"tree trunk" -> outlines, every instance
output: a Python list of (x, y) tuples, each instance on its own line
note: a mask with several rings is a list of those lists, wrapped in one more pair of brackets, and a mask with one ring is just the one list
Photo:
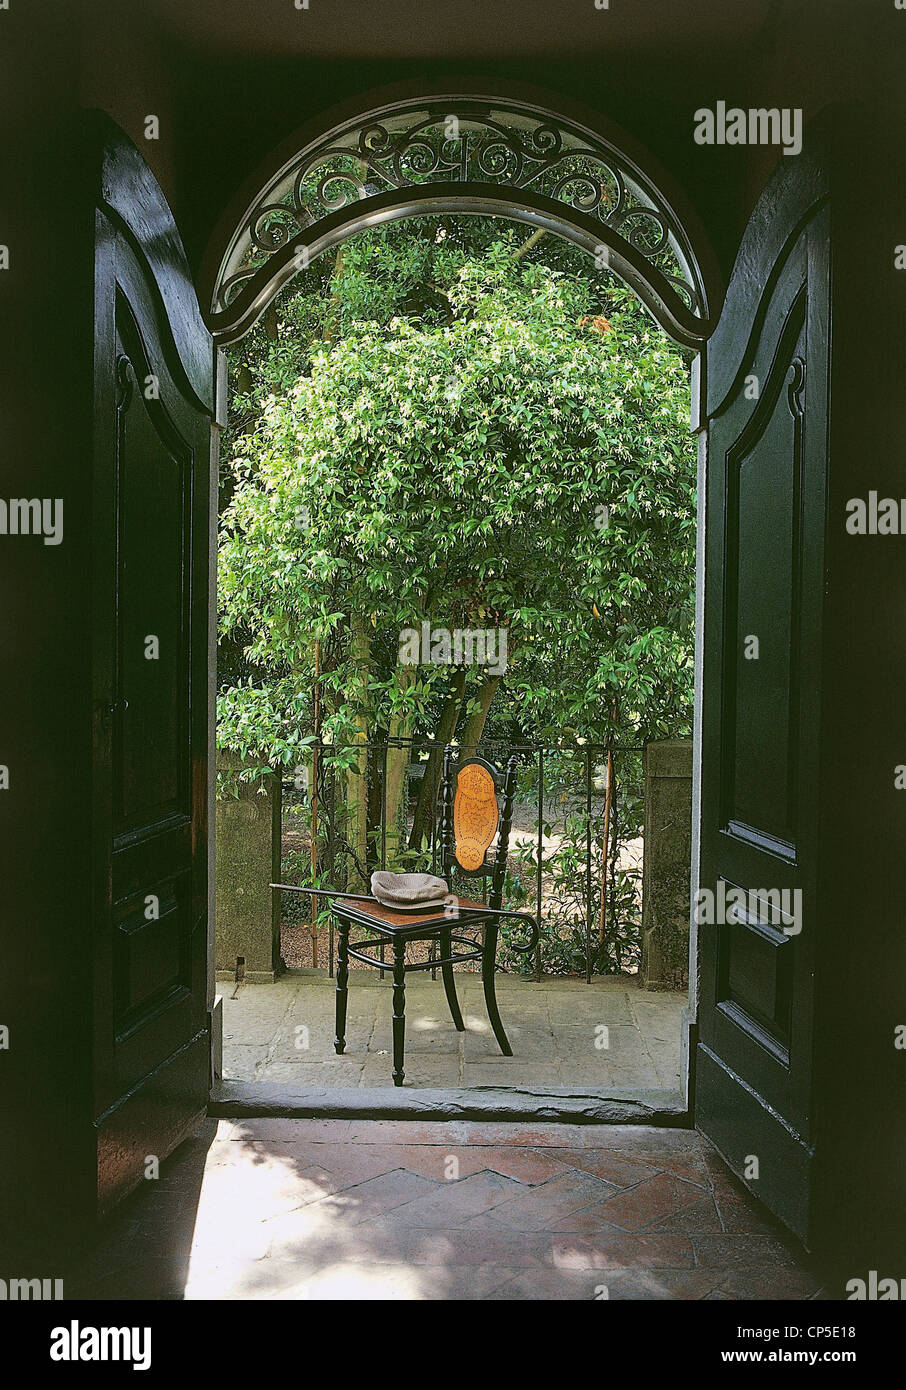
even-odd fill
[(607, 770), (602, 848), (599, 920), (599, 944), (602, 948), (605, 944), (607, 923), (607, 885), (609, 861), (609, 849), (613, 784), (613, 757), (612, 750), (608, 749), (606, 766)]
[[(614, 770), (613, 749), (614, 731), (609, 736), (607, 750), (607, 780), (604, 819), (600, 892), (599, 931), (599, 943), (602, 948), (606, 940), (607, 918), (607, 903), (608, 891), (607, 887), (610, 851), (610, 838), (611, 816), (614, 791)], [(618, 702), (615, 696), (611, 709), (611, 725), (616, 726)]]
[(518, 262), (545, 236), (545, 229), (539, 228), (513, 253), (513, 260)]
[(323, 341), (329, 345), (335, 341), (337, 324), (339, 313), (339, 294), (337, 288), (337, 281), (342, 272), (345, 256), (345, 247), (342, 243), (338, 249), (331, 278), (330, 295), (323, 328)]
[(466, 758), (475, 754), (483, 731), (491, 704), (501, 679), (499, 675), (485, 677), (477, 696), (478, 708), (468, 716), (463, 733), (461, 755)]
[[(386, 846), (388, 867), (393, 868), (403, 840), (400, 828), (401, 801), (405, 784), (406, 770), (411, 755), (408, 740), (412, 724), (412, 716), (408, 708), (404, 706), (391, 716), (389, 727), (389, 741), (391, 745), (387, 748), (384, 811), (386, 822)], [(396, 672), (397, 687), (400, 695), (405, 695), (417, 679), (418, 668), (414, 666), (398, 666)], [(393, 740), (403, 740), (403, 747), (393, 747)]]
[(456, 731), (465, 690), (466, 675), (464, 670), (457, 670), (454, 674), (452, 684), (435, 735), (435, 741), (439, 746), (431, 750), (418, 796), (409, 844), (411, 849), (420, 849), (423, 839), (429, 837), (433, 823), (433, 816), (442, 767), (443, 746), (451, 740)]
[(350, 620), (351, 653), (357, 676), (357, 687), (355, 706), (356, 733), (353, 741), (363, 746), (355, 752), (355, 761), (346, 774), (346, 838), (355, 856), (350, 855), (347, 866), (346, 883), (348, 891), (361, 891), (362, 884), (367, 882), (367, 812), (368, 722), (365, 700), (371, 653), (371, 630), (366, 618), (354, 613)]

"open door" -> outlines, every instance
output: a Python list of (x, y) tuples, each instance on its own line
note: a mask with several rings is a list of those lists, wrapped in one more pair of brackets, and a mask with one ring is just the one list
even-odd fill
[(814, 1138), (813, 1035), (817, 873), (825, 520), (827, 482), (830, 312), (830, 217), (823, 163), (807, 152), (797, 158), (782, 158), (746, 228), (720, 319), (706, 350), (705, 612), (703, 642), (700, 896), (697, 903), (699, 954), (699, 1027), (695, 1075), (695, 1124), (713, 1141), (738, 1175), (799, 1237), (808, 1243)]
[(163, 194), (140, 154), (113, 124), (99, 117), (94, 145), (99, 173), (95, 201), (92, 613), (93, 779), (92, 793), (93, 1115), (97, 1144), (98, 1208), (103, 1212), (145, 1176), (149, 1158), (162, 1159), (180, 1142), (206, 1106), (209, 1093), (210, 1042), (207, 973), (209, 620), (213, 347), (201, 316), (182, 244)]

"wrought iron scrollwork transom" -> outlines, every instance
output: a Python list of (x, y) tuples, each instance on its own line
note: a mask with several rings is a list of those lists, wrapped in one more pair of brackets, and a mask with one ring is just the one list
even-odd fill
[(706, 310), (703, 288), (683, 228), (645, 176), (616, 150), (582, 128), (518, 104), (483, 105), (450, 99), (435, 106), (396, 107), (367, 120), (334, 130), (299, 153), (269, 181), (235, 235), (218, 273), (212, 311), (224, 315), (258, 272), (293, 242), (301, 269), (307, 264), (306, 247), (316, 247), (323, 223), (375, 195), (438, 185), (460, 185), (464, 195), (491, 187), (512, 192), (514, 206), (526, 195), (537, 195), (600, 225), (604, 248), (610, 231), (631, 247), (663, 292), (674, 294), (688, 316), (703, 320)]

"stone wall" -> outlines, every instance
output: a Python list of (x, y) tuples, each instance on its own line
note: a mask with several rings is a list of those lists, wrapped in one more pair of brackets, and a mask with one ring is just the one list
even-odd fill
[(671, 740), (647, 743), (645, 751), (645, 811), (642, 927), (643, 933), (640, 986), (655, 990), (679, 989), (688, 986), (692, 809), (692, 740)]
[[(238, 799), (230, 796), (217, 797), (216, 815), (216, 978), (235, 979), (238, 959), (244, 960), (244, 978), (250, 982), (272, 982), (281, 969), (279, 895), (268, 886), (280, 878), (281, 788), (279, 778), (270, 775), (262, 792), (261, 784), (241, 785)], [(237, 770), (242, 761), (230, 754), (218, 755), (219, 770)]]

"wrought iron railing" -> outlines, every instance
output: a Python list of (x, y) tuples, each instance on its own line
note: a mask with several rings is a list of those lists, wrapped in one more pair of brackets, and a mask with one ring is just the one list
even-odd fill
[[(498, 958), (503, 966), (538, 980), (545, 974), (577, 974), (589, 981), (596, 974), (635, 972), (640, 960), (643, 851), (643, 748), (635, 746), (582, 743), (548, 745), (481, 740), (480, 754), (501, 766), (512, 753), (519, 758), (519, 778), (509, 855), (504, 907), (524, 909), (539, 919), (539, 942), (529, 962), (502, 932)], [(438, 792), (443, 744), (425, 738), (339, 745), (321, 744), (312, 748), (310, 761), (283, 782), (282, 882), (367, 894), (373, 869), (437, 870), (440, 860)], [(290, 964), (334, 965), (333, 927), (325, 899), (283, 893), (284, 954)], [(388, 825), (388, 756), (392, 750), (407, 752), (406, 770), (394, 824)], [(367, 814), (360, 814), (358, 835), (353, 831), (345, 782), (358, 779)]]

